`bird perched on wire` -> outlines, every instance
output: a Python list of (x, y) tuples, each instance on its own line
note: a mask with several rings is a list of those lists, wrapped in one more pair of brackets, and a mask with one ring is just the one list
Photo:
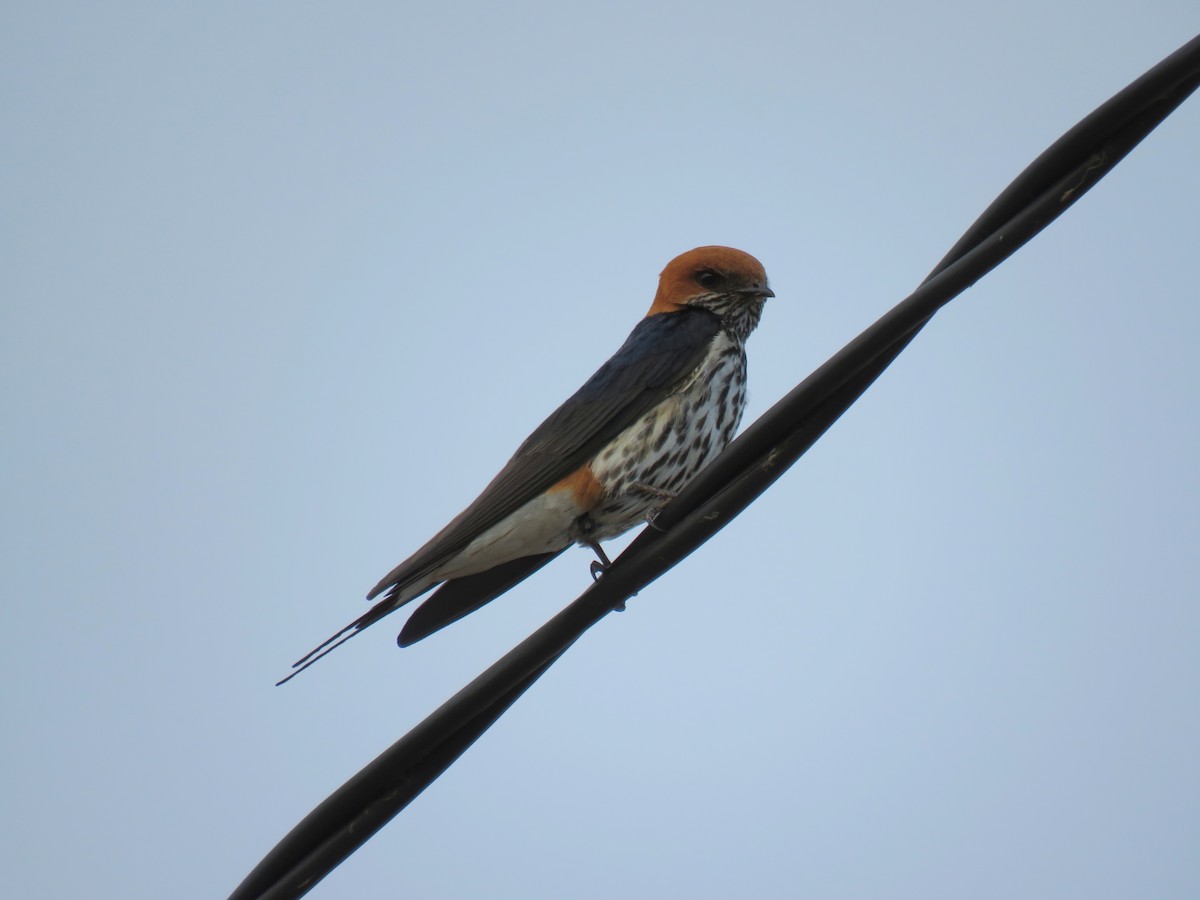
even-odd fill
[(413, 599), (441, 585), (410, 617), (397, 638), (401, 647), (412, 644), (491, 601), (576, 542), (594, 549), (600, 561), (593, 564), (593, 575), (610, 565), (599, 543), (649, 519), (730, 442), (742, 418), (746, 393), (746, 339), (759, 322), (766, 298), (773, 297), (763, 266), (749, 254), (727, 247), (705, 245), (677, 256), (663, 269), (652, 305), (620, 349), (521, 444), (514, 455), (478, 498), (413, 555), (389, 572), (369, 593), (368, 600), (383, 595), (371, 609), (295, 663), (282, 684), (356, 634)]

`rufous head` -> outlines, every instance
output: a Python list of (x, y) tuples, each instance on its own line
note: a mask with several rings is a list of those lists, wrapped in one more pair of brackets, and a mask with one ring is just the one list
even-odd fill
[(683, 253), (669, 262), (660, 275), (658, 291), (647, 314), (652, 315), (676, 311), (689, 306), (703, 306), (716, 310), (743, 301), (760, 306), (766, 297), (773, 297), (763, 265), (754, 257), (737, 249), (721, 246), (703, 246)]

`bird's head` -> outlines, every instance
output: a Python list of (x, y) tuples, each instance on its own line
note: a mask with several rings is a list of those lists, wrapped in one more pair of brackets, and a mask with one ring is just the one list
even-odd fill
[(728, 327), (745, 337), (757, 324), (766, 298), (774, 296), (761, 263), (751, 255), (736, 249), (720, 246), (704, 246), (685, 252), (669, 262), (660, 275), (658, 291), (648, 313), (652, 315), (674, 312), (690, 307), (703, 308), (721, 317)]

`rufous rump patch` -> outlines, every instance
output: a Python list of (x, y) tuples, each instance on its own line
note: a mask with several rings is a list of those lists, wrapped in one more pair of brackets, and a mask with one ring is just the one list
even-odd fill
[(589, 464), (586, 464), (551, 487), (550, 491), (570, 491), (573, 500), (584, 511), (590, 510), (598, 505), (604, 494), (604, 487), (596, 478)]

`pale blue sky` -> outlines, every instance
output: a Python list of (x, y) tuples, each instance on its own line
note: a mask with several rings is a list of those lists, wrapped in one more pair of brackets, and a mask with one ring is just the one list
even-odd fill
[[(316, 803), (587, 585), (589, 554), (576, 550), (487, 610), (402, 653), (392, 643), (403, 617), (374, 629), (281, 690), (271, 686), (293, 659), (362, 610), (365, 590), (472, 498), (528, 432), (614, 350), (647, 306), (664, 262), (698, 243), (730, 243), (761, 258), (777, 293), (750, 345), (752, 418), (912, 288), (999, 190), (1057, 135), (1200, 29), (1196, 2), (801, 4), (8, 3), (0, 13), (3, 451), (4, 710), (2, 871), (9, 897), (220, 898)], [(589, 634), (448, 773), (319, 888), (312, 897), (1193, 898), (1200, 895), (1200, 488), (1198, 240), (1200, 98), (1193, 98), (1060, 222), (949, 307), (805, 460), (728, 530)]]

